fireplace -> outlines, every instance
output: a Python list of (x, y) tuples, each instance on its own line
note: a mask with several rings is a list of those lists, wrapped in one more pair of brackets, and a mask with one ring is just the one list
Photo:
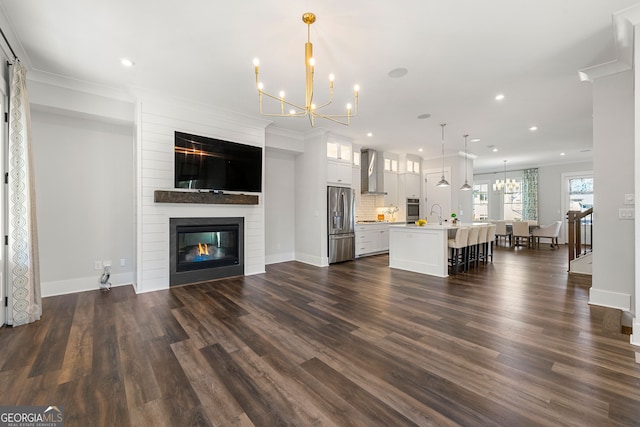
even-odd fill
[(211, 218), (170, 218), (170, 286), (199, 282), (244, 274), (244, 217), (213, 217)]

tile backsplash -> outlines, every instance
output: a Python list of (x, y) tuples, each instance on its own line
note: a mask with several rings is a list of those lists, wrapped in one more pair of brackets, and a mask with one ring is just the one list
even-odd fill
[(384, 196), (367, 195), (361, 194), (359, 202), (356, 206), (356, 221), (373, 220), (377, 220), (377, 206), (382, 206), (384, 203)]

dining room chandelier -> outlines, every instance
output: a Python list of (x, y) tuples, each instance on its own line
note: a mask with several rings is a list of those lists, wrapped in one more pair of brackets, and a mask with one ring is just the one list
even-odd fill
[[(307, 26), (307, 41), (305, 44), (305, 105), (300, 105), (292, 102), (285, 98), (285, 93), (281, 90), (277, 96), (264, 91), (264, 87), (263, 83), (259, 81), (259, 61), (256, 57), (253, 62), (255, 67), (256, 85), (259, 95), (259, 100), (260, 114), (265, 116), (280, 117), (308, 117), (310, 121), (311, 127), (315, 126), (315, 118), (326, 119), (344, 125), (349, 125), (352, 117), (356, 116), (358, 111), (359, 85), (354, 85), (354, 106), (350, 102), (346, 106), (346, 114), (326, 114), (319, 111), (333, 102), (334, 82), (334, 74), (329, 74), (329, 100), (325, 104), (317, 105), (314, 102), (314, 82), (315, 60), (313, 56), (313, 47), (310, 41), (310, 26), (315, 22), (316, 18), (315, 13), (307, 12), (302, 15), (302, 20)], [(280, 112), (265, 112), (263, 109), (263, 99), (265, 96), (278, 102), (280, 106)]]
[(506, 172), (507, 174), (506, 166), (507, 160), (504, 160), (504, 180), (497, 179), (493, 186), (493, 190), (497, 192), (502, 192), (505, 194), (511, 194), (520, 192), (520, 183), (513, 179), (507, 179)]

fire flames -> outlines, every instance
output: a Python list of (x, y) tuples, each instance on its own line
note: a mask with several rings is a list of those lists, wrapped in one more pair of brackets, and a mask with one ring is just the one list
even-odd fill
[(198, 255), (209, 255), (208, 246), (209, 245), (205, 244), (198, 243), (198, 248), (199, 252)]

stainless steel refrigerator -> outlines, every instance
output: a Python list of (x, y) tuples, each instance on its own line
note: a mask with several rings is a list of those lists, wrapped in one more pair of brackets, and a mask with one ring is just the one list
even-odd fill
[(334, 263), (351, 260), (355, 259), (355, 201), (354, 192), (351, 188), (335, 187), (328, 187), (328, 252), (329, 264)]

